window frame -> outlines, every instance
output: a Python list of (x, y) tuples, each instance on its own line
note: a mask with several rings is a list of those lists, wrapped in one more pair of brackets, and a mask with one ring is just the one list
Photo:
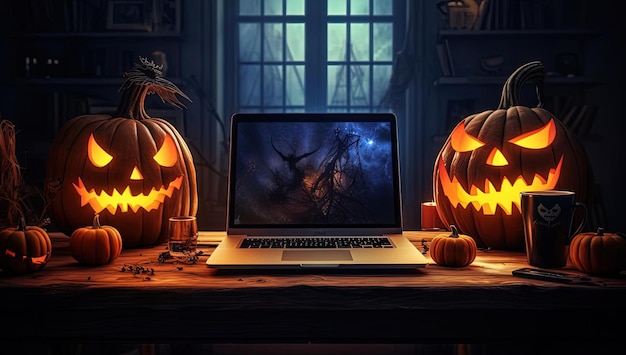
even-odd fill
[[(375, 23), (378, 19), (388, 23), (390, 15), (326, 15), (327, 0), (305, 0), (305, 15), (245, 15), (249, 22), (272, 23), (281, 23), (285, 28), (285, 23), (290, 23), (304, 21), (305, 27), (305, 67), (304, 86), (305, 101), (300, 110), (308, 112), (325, 112), (332, 108), (327, 105), (328, 88), (327, 83), (327, 67), (336, 61), (328, 61), (326, 50), (321, 51), (317, 48), (327, 48), (327, 23), (347, 23), (349, 28), (349, 23)], [(239, 58), (238, 47), (239, 29), (238, 1), (225, 1), (225, 34), (234, 40), (225, 42), (224, 63), (225, 77), (233, 79), (224, 83), (224, 107), (227, 112), (237, 112), (243, 110), (239, 100)], [(407, 0), (391, 0), (393, 9), (392, 22), (393, 29), (392, 50), (392, 59), (379, 62), (392, 66), (395, 53), (399, 51), (403, 44), (406, 23), (405, 12)], [(377, 111), (378, 102), (370, 102), (368, 107), (355, 107), (348, 105), (346, 110), (353, 108), (360, 111)], [(368, 83), (369, 87), (369, 97), (373, 99), (373, 79), (371, 74)], [(373, 65), (379, 64), (371, 58), (362, 64), (368, 65), (371, 73)], [(283, 95), (283, 105), (274, 111), (285, 111), (285, 96)], [(261, 98), (258, 112), (263, 110), (263, 96)], [(370, 43), (373, 42), (373, 31), (370, 26)], [(374, 0), (370, 0), (371, 13)], [(347, 1), (349, 14), (349, 0)]]

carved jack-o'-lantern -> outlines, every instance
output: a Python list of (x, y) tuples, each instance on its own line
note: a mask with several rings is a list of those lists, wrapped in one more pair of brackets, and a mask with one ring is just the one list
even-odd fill
[(169, 217), (177, 215), (196, 215), (197, 208), (196, 172), (188, 146), (175, 127), (165, 120), (148, 116), (144, 109), (144, 101), (147, 94), (156, 93), (165, 101), (177, 107), (184, 107), (174, 94), (189, 98), (172, 83), (161, 77), (160, 67), (142, 57), (140, 62), (130, 71), (122, 87), (122, 100), (114, 117), (107, 115), (86, 115), (73, 118), (64, 125), (57, 134), (50, 150), (46, 176), (47, 181), (60, 181), (60, 191), (49, 191), (48, 195), (52, 195), (50, 215), (60, 230), (69, 235), (98, 213), (102, 223), (113, 226), (120, 231), (126, 248), (133, 248), (165, 242), (167, 235), (167, 224)]
[(25, 218), (21, 218), (19, 227), (12, 227), (0, 230), (0, 269), (8, 273), (17, 274), (23, 274), (36, 272), (44, 268), (47, 264), (51, 255), (52, 249), (51, 241), (46, 231), (37, 226), (26, 226)]
[[(498, 249), (524, 249), (523, 227), (520, 209), (520, 192), (554, 189), (570, 190), (575, 192), (578, 200), (589, 204), (592, 182), (592, 171), (584, 149), (573, 132), (549, 112), (541, 107), (541, 84), (543, 80), (543, 65), (535, 61), (521, 66), (509, 77), (504, 86), (499, 106), (496, 110), (489, 110), (468, 116), (455, 127), (440, 151), (434, 165), (434, 194), (438, 212), (443, 222), (448, 225), (455, 224), (463, 233), (473, 236), (480, 246)], [(523, 84), (530, 80), (537, 81), (538, 107), (531, 108), (519, 105), (519, 93)]]

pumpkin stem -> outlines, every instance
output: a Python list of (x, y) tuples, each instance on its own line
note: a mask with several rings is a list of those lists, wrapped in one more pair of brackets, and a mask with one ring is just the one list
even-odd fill
[(122, 92), (122, 97), (116, 112), (116, 116), (139, 120), (151, 118), (144, 109), (146, 95), (157, 93), (163, 102), (168, 103), (178, 108), (185, 108), (185, 105), (177, 98), (176, 93), (191, 102), (191, 99), (174, 84), (170, 81), (162, 77), (162, 65), (160, 66), (151, 61), (149, 62), (145, 57), (140, 57), (140, 63), (136, 63), (130, 71), (124, 73), (125, 80), (119, 90)]
[(454, 225), (450, 225), (450, 229), (452, 230), (452, 235), (451, 233), (450, 237), (455, 238), (459, 238), (459, 233), (458, 228)]
[(115, 112), (116, 117), (122, 117), (139, 120), (151, 118), (145, 110), (145, 99), (150, 89), (149, 85), (132, 85), (122, 91), (122, 97), (118, 106), (116, 113)]
[(96, 213), (93, 219), (93, 229), (100, 229), (101, 227), (101, 225), (99, 219), (99, 214)]
[(26, 232), (26, 221), (24, 217), (21, 217), (20, 219), (19, 230), (23, 232)]
[(543, 64), (539, 61), (533, 61), (523, 65), (514, 71), (507, 79), (503, 87), (498, 109), (507, 109), (511, 107), (520, 105), (520, 93), (523, 85), (528, 82), (535, 82), (538, 102), (537, 107), (541, 108), (543, 105), (542, 101), (544, 73), (544, 69)]
[(596, 235), (599, 236), (603, 236), (604, 234), (604, 228), (600, 227), (597, 230)]

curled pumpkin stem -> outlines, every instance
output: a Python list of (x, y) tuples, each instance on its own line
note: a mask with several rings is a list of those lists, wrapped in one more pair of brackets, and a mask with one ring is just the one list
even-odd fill
[(116, 116), (121, 117), (125, 117), (138, 120), (151, 118), (145, 110), (144, 104), (147, 95), (152, 94), (157, 94), (163, 102), (182, 109), (187, 107), (176, 97), (179, 95), (187, 100), (191, 102), (191, 99), (173, 83), (162, 76), (162, 65), (157, 65), (152, 61), (148, 61), (145, 57), (140, 57), (140, 62), (135, 64), (132, 69), (124, 74), (125, 80), (119, 90), (123, 94), (116, 112)]
[(523, 85), (529, 82), (534, 82), (536, 85), (536, 90), (538, 102), (537, 107), (541, 108), (543, 106), (542, 99), (543, 94), (544, 66), (540, 61), (533, 61), (521, 66), (512, 73), (506, 81), (503, 88), (498, 109), (507, 109), (511, 107), (520, 105), (520, 93)]

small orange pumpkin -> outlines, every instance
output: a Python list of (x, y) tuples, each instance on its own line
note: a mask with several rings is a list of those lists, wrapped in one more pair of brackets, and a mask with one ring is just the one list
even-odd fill
[(596, 232), (579, 233), (573, 238), (569, 248), (569, 256), (572, 263), (577, 269), (587, 274), (600, 275), (609, 275), (619, 273), (626, 265), (626, 239), (618, 234), (604, 232), (604, 228), (598, 228)]
[(6, 272), (16, 274), (21, 274), (32, 273), (41, 270), (48, 262), (51, 255), (52, 247), (51, 241), (49, 236), (45, 230), (37, 226), (26, 226), (25, 219), (21, 218), (19, 227), (13, 227), (4, 229), (0, 231), (0, 268)]
[(431, 242), (430, 251), (431, 258), (438, 264), (444, 266), (457, 267), (461, 267), (469, 265), (475, 260), (477, 249), (477, 245), (473, 238), (467, 235), (459, 234), (458, 228), (454, 225), (450, 225), (453, 234), (440, 234), (434, 237)]
[(73, 232), (70, 238), (69, 247), (71, 255), (80, 263), (88, 265), (101, 265), (108, 264), (115, 260), (120, 255), (122, 248), (122, 238), (118, 230), (114, 227), (105, 225), (101, 227), (98, 213), (93, 218), (93, 226), (89, 226), (80, 228)]

